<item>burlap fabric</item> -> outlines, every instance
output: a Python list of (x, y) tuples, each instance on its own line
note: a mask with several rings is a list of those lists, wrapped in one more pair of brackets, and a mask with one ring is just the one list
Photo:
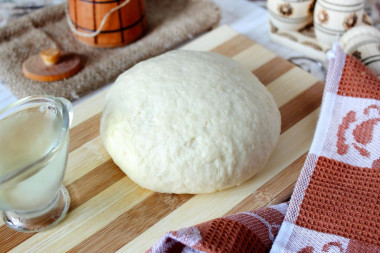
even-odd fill
[(312, 144), (289, 204), (283, 204), (253, 212), (240, 213), (232, 216), (217, 219), (200, 224), (190, 228), (168, 233), (150, 249), (149, 253), (190, 252), (290, 252), (305, 253), (328, 252), (380, 252), (380, 80), (360, 62), (351, 56), (346, 55), (337, 47), (330, 62), (322, 104), (320, 116)]
[[(217, 25), (220, 18), (220, 12), (218, 8), (213, 2), (206, 0), (146, 0), (146, 16), (148, 20), (148, 29), (146, 34), (138, 41), (127, 46), (111, 49), (99, 49), (90, 47), (79, 42), (72, 34), (68, 27), (65, 15), (65, 5), (61, 5), (44, 8), (21, 18), (0, 29), (0, 79), (9, 86), (12, 92), (18, 97), (43, 94), (65, 97), (69, 99), (74, 100), (87, 93), (114, 81), (118, 75), (138, 62), (166, 51), (175, 47), (197, 35), (210, 29)], [(84, 64), (83, 69), (74, 76), (65, 80), (47, 83), (34, 81), (26, 78), (22, 72), (22, 63), (30, 56), (38, 53), (47, 47), (56, 47), (65, 52), (73, 52), (79, 54)]]

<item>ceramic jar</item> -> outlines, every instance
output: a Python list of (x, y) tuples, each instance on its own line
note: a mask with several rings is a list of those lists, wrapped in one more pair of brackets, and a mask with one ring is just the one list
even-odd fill
[(364, 11), (364, 0), (317, 0), (315, 7), (314, 14), (314, 23), (315, 33), (318, 40), (328, 45), (330, 45), (336, 41), (338, 35), (342, 35), (343, 33), (357, 25), (362, 24), (363, 17)]
[[(68, 9), (69, 17), (68, 21), (74, 35), (82, 42), (88, 45), (96, 47), (115, 47), (128, 44), (136, 40), (143, 35), (146, 25), (144, 0), (87, 0), (68, 0)], [(94, 33), (100, 28), (100, 33), (95, 36), (89, 37), (87, 36)], [(103, 27), (101, 27), (103, 19), (105, 20)], [(120, 8), (120, 7), (124, 2), (126, 5)]]
[(281, 30), (294, 31), (300, 30), (307, 25), (312, 23), (313, 12), (314, 8), (315, 0), (267, 0), (267, 7), (269, 11), (269, 18), (272, 25)]
[(374, 27), (362, 25), (351, 29), (344, 34), (339, 41), (343, 49), (347, 54), (351, 54), (359, 60), (370, 69), (380, 78), (380, 31)]

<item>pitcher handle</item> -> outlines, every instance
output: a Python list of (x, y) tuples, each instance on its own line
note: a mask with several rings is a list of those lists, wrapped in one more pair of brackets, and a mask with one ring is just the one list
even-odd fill
[(58, 98), (66, 109), (68, 113), (69, 117), (69, 128), (70, 128), (72, 123), (73, 117), (73, 107), (71, 102), (65, 98), (61, 97)]

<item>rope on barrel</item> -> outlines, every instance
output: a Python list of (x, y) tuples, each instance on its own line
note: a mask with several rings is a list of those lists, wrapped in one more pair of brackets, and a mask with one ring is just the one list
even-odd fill
[(130, 1), (131, 0), (125, 0), (124, 2), (116, 7), (112, 8), (111, 10), (106, 13), (101, 22), (100, 25), (96, 31), (91, 33), (87, 32), (82, 32), (77, 30), (74, 25), (71, 19), (69, 14), (68, 5), (66, 7), (66, 15), (69, 27), (70, 27), (71, 31), (77, 35), (85, 37), (94, 37), (100, 34), (107, 20), (112, 13), (117, 11), (127, 5)]

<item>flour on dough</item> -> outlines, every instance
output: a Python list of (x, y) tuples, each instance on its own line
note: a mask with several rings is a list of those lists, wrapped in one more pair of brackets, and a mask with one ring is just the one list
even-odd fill
[(277, 143), (280, 133), (280, 113), (271, 95), (254, 75), (235, 61), (215, 53), (179, 50), (172, 51), (140, 63), (120, 75), (108, 93), (101, 121), (101, 136), (106, 149), (116, 164), (135, 182), (143, 187), (157, 192), (176, 193), (204, 193), (220, 190), (240, 184), (262, 170)]

